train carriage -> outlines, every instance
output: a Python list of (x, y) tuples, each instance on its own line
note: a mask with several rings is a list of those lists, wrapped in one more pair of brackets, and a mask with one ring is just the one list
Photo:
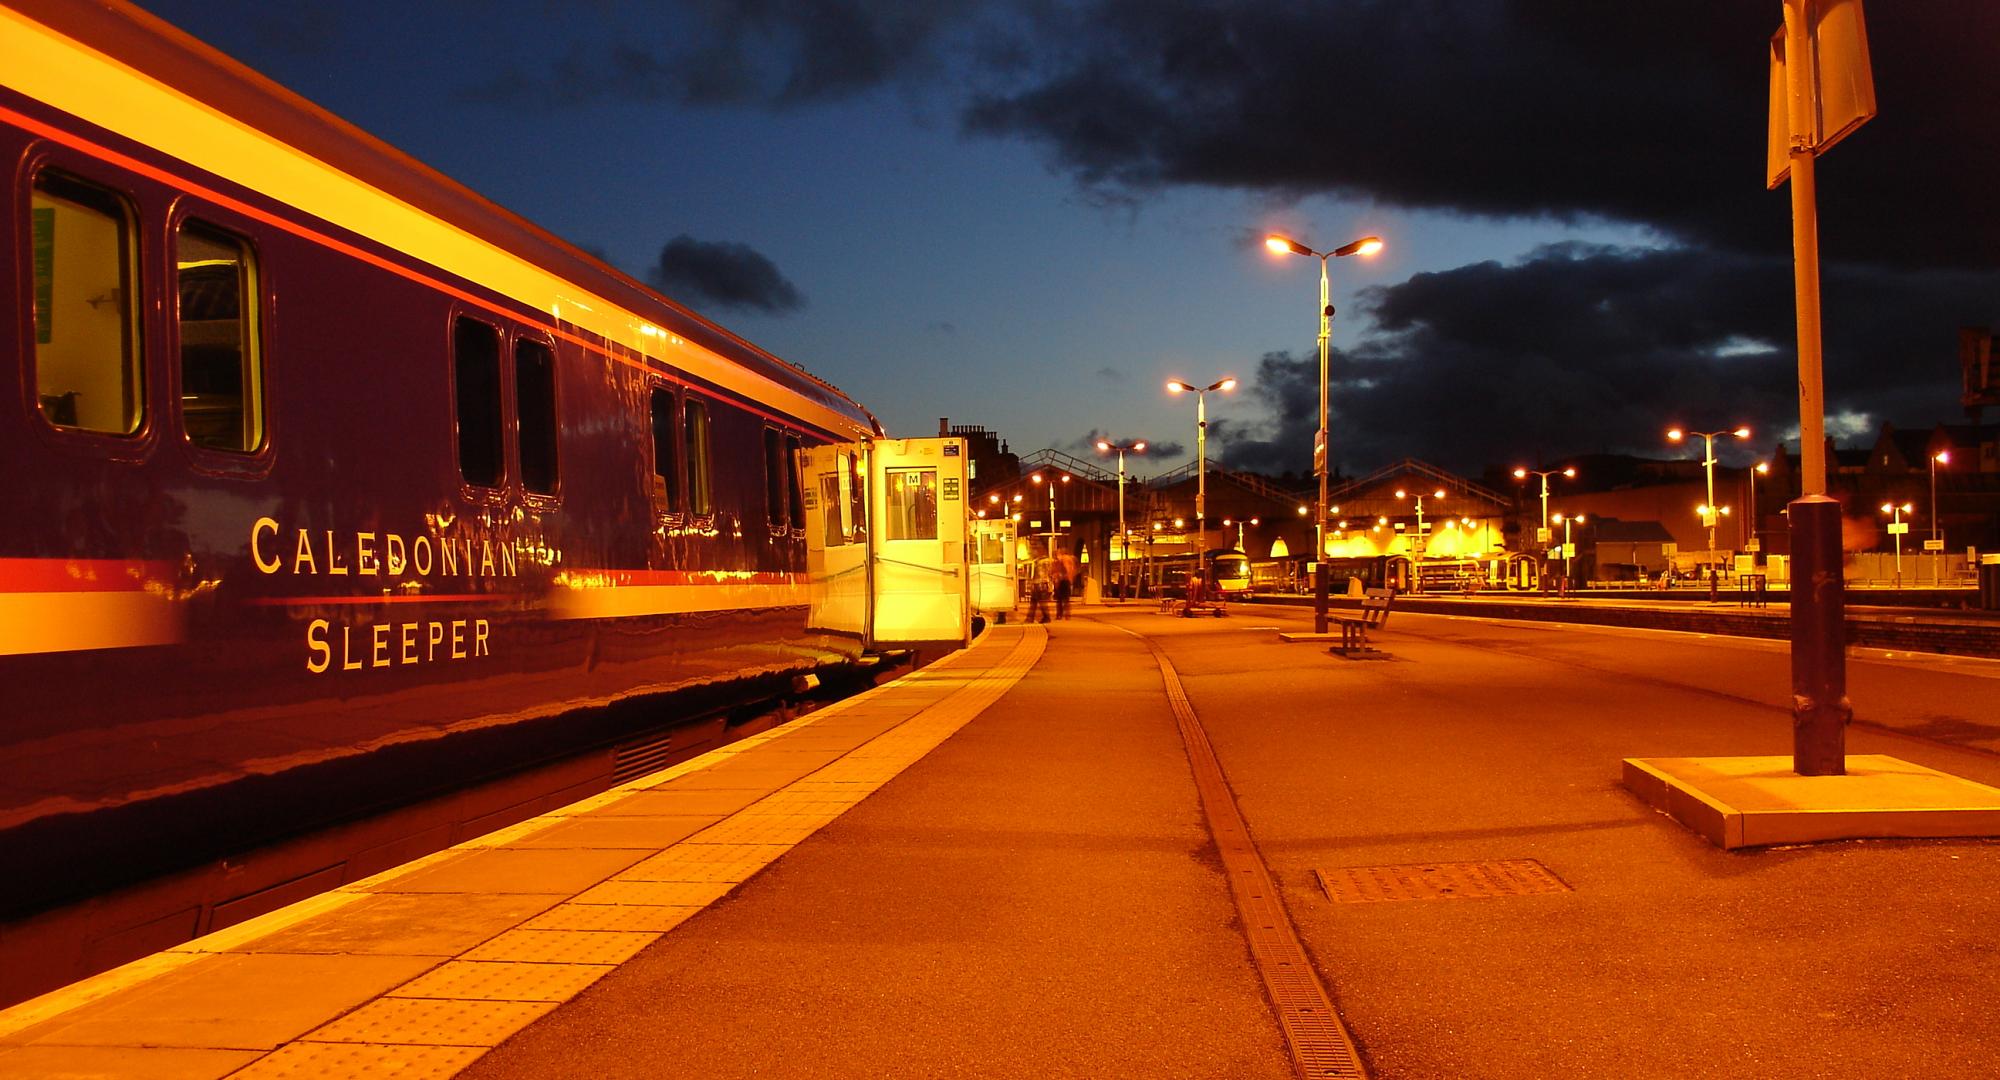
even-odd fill
[[(129, 5), (30, 2), (0, 10), (0, 154), (8, 164), (0, 224), (0, 368), (13, 380), (0, 399), (0, 499), (0, 743), (0, 919), (15, 924), (70, 900), (171, 871), (199, 878), (186, 908), (131, 911), (126, 926), (92, 926), (71, 951), (109, 963), (282, 903), (288, 880), (350, 881), (409, 855), (416, 840), (362, 833), (345, 848), (246, 870), (242, 851), (785, 693), (796, 677), (848, 665), (862, 649), (856, 636), (808, 628), (802, 494), (792, 470), (811, 447), (880, 436), (876, 418), (837, 389), (708, 322)], [(479, 824), (448, 817), (421, 826), (446, 843)], [(63, 956), (37, 966), (73, 976), (86, 961)], [(676, 755), (703, 745), (676, 734)]]

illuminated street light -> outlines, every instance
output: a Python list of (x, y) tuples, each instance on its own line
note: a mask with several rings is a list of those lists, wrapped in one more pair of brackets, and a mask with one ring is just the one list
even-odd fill
[(1327, 504), (1330, 450), (1329, 445), (1329, 408), (1328, 404), (1330, 328), (1335, 312), (1330, 300), (1327, 264), (1331, 258), (1355, 255), (1372, 256), (1385, 246), (1379, 237), (1365, 237), (1328, 252), (1319, 252), (1291, 238), (1278, 234), (1270, 234), (1265, 241), (1268, 250), (1279, 255), (1292, 254), (1318, 258), (1321, 263), (1319, 282), (1320, 319), (1318, 341), (1318, 423), (1314, 447), (1314, 467), (1318, 482), (1314, 522), (1316, 545), (1313, 561), (1315, 568), (1315, 633), (1328, 633), (1328, 583), (1325, 523), (1328, 516)]
[[(1706, 508), (1714, 507), (1713, 466), (1717, 463), (1713, 449), (1713, 437), (1726, 434), (1742, 439), (1748, 439), (1751, 430), (1745, 425), (1732, 430), (1709, 432), (1687, 432), (1677, 427), (1668, 430), (1667, 437), (1670, 441), (1680, 442), (1688, 435), (1698, 435), (1705, 440), (1704, 465), (1706, 483)], [(1703, 518), (1708, 530), (1708, 559), (1711, 569), (1711, 594), (1713, 594), (1715, 557), (1715, 514), (1712, 509), (1703, 509)]]
[(1197, 395), (1198, 486), (1196, 505), (1196, 518), (1200, 535), (1200, 552), (1205, 553), (1207, 546), (1205, 522), (1205, 442), (1206, 436), (1205, 397), (1208, 392), (1226, 392), (1238, 385), (1235, 377), (1224, 377), (1204, 387), (1197, 387), (1178, 379), (1170, 379), (1166, 385), (1169, 392), (1176, 393), (1191, 392)]
[(1761, 516), (1756, 495), (1756, 482), (1759, 474), (1768, 474), (1770, 467), (1768, 462), (1758, 461), (1749, 472), (1749, 517), (1750, 539), (1749, 549), (1753, 552), (1761, 551), (1760, 528)]
[(1563, 558), (1564, 564), (1564, 581), (1566, 585), (1571, 579), (1571, 559), (1574, 551), (1571, 535), (1571, 523), (1580, 524), (1585, 522), (1585, 516), (1581, 514), (1566, 516), (1559, 513), (1555, 515), (1555, 520), (1564, 526)]
[[(1058, 483), (1067, 484), (1071, 479), (1069, 474), (1065, 473), (1048, 479), (1046, 483), (1049, 503), (1049, 528), (1048, 557), (1053, 558), (1057, 555), (1058, 527), (1056, 504), (1056, 488)], [(1031, 476), (1031, 483), (1044, 484), (1044, 475), (1038, 472)]]
[(1233, 521), (1224, 518), (1223, 524), (1225, 528), (1233, 524), (1237, 527), (1238, 534), (1238, 542), (1236, 550), (1248, 553), (1245, 547), (1244, 528), (1245, 524), (1252, 525), (1261, 525), (1261, 518), (1254, 517), (1246, 520), (1240, 520)]
[[(1414, 497), (1415, 515), (1417, 520), (1414, 552), (1420, 556), (1424, 550), (1425, 531), (1423, 493), (1417, 493)], [(1441, 501), (1445, 498), (1445, 492), (1441, 488), (1429, 493), (1434, 500)], [(1404, 489), (1396, 489), (1395, 498), (1401, 499), (1409, 497)]]
[(1099, 452), (1113, 452), (1117, 453), (1118, 487), (1118, 527), (1121, 544), (1121, 559), (1119, 571), (1119, 592), (1121, 600), (1127, 591), (1127, 578), (1129, 570), (1129, 539), (1127, 532), (1125, 513), (1125, 454), (1143, 452), (1147, 444), (1142, 440), (1126, 443), (1115, 443), (1108, 440), (1099, 440), (1096, 445)]
[(1895, 542), (1895, 588), (1901, 588), (1901, 563), (1900, 558), (1901, 538), (1908, 530), (1908, 525), (1901, 520), (1903, 514), (1911, 512), (1914, 507), (1908, 502), (1901, 504), (1884, 503), (1880, 508), (1881, 512), (1892, 514), (1892, 522), (1888, 528)]
[(1941, 575), (1943, 552), (1944, 548), (1937, 506), (1937, 469), (1939, 464), (1949, 464), (1949, 450), (1944, 450), (1932, 455), (1930, 463), (1931, 481), (1931, 542), (1926, 546), (1931, 550), (1934, 582), (1934, 586), (1941, 585)]
[(1574, 467), (1566, 467), (1560, 470), (1531, 470), (1518, 466), (1512, 473), (1518, 479), (1524, 479), (1529, 475), (1537, 475), (1540, 479), (1540, 494), (1542, 523), (1537, 539), (1538, 543), (1545, 545), (1551, 542), (1551, 535), (1549, 527), (1550, 518), (1548, 506), (1549, 490), (1549, 477), (1553, 475), (1561, 475), (1567, 478), (1573, 478), (1577, 475)]

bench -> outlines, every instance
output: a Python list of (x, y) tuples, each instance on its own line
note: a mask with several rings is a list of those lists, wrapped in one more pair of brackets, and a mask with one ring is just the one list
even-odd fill
[(1368, 631), (1384, 626), (1393, 601), (1394, 590), (1385, 588), (1370, 588), (1365, 591), (1359, 610), (1352, 614), (1336, 612), (1329, 614), (1339, 623), (1342, 637), (1337, 650), (1343, 654), (1371, 651), (1367, 641)]

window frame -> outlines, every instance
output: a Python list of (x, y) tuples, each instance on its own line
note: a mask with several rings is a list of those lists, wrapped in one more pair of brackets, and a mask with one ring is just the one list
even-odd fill
[[(19, 401), (31, 420), (27, 426), (49, 446), (67, 452), (126, 462), (142, 461), (151, 453), (161, 427), (156, 393), (160, 379), (152, 369), (152, 344), (156, 339), (157, 325), (149, 316), (151, 276), (146, 271), (158, 242), (149, 235), (140, 195), (131, 184), (112, 180), (113, 171), (102, 162), (49, 143), (32, 144), (22, 159), (13, 210), (24, 302), (17, 332), (24, 362)], [(77, 184), (109, 194), (125, 212), (125, 273), (132, 304), (127, 312), (131, 365), (139, 384), (134, 394), (141, 410), (137, 428), (133, 432), (116, 433), (52, 423), (41, 408), (39, 358), (33, 310), (33, 206), (37, 181), (47, 172), (54, 172)]]
[[(678, 520), (685, 518), (686, 486), (684, 476), (685, 438), (681, 415), (681, 394), (676, 386), (661, 379), (649, 379), (644, 418), (649, 466), (648, 497), (656, 517)], [(663, 441), (656, 406), (663, 400), (666, 406), (665, 444), (671, 456), (668, 473), (659, 469), (659, 454)]]
[[(224, 209), (185, 196), (176, 200), (168, 217), (163, 256), (164, 271), (174, 287), (162, 303), (165, 326), (165, 345), (175, 427), (180, 444), (196, 471), (208, 474), (252, 478), (267, 476), (275, 457), (280, 425), (277, 418), (274, 370), (270, 350), (275, 293), (271, 275), (252, 223)], [(255, 305), (238, 303), (253, 311), (251, 334), (257, 353), (262, 436), (259, 446), (250, 452), (203, 446), (188, 437), (182, 388), (184, 384), (178, 299), (178, 238), (190, 221), (209, 231), (239, 242), (248, 254)]]
[[(712, 519), (716, 513), (713, 456), (715, 411), (711, 406), (714, 400), (691, 392), (682, 394), (681, 405), (686, 511), (691, 518)], [(695, 432), (689, 425), (697, 414), (702, 418), (699, 435), (699, 447), (693, 445)]]
[[(445, 350), (452, 424), (449, 434), (449, 468), (462, 496), (475, 503), (499, 503), (504, 501), (510, 483), (515, 479), (510, 473), (508, 428), (510, 423), (511, 359), (506, 328), (465, 306), (453, 305), (444, 322)], [(493, 332), (495, 341), (496, 415), (497, 461), (498, 474), (490, 485), (474, 483), (465, 474), (462, 450), (464, 424), (458, 352), (458, 326), (463, 321), (477, 324)]]
[(767, 524), (773, 536), (783, 536), (788, 534), (792, 524), (789, 514), (791, 503), (787, 490), (791, 470), (786, 463), (785, 431), (781, 428), (766, 424), (761, 429), (761, 441), (764, 477), (764, 496)]
[[(510, 370), (502, 376), (512, 407), (503, 407), (503, 419), (512, 436), (512, 471), (509, 477), (518, 487), (523, 499), (532, 504), (548, 506), (560, 503), (563, 489), (563, 465), (561, 403), (560, 354), (553, 339), (543, 332), (518, 332), (507, 335), (507, 346), (503, 348)], [(527, 470), (523, 453), (526, 444), (522, 434), (520, 384), (520, 353), (523, 345), (542, 350), (548, 358), (550, 426), (549, 437), (553, 478), (549, 492), (535, 491), (528, 486)]]

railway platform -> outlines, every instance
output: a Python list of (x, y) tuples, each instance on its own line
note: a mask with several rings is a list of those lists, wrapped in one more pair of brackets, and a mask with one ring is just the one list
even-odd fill
[[(1275, 640), (1311, 612), (1240, 605), (1216, 621), (1163, 618), (1149, 605), (1109, 603), (1049, 625), (1003, 625), (927, 669), (621, 788), (0, 1012), (0, 1077), (948, 1077), (1383, 1077), (1988, 1076), (2000, 1047), (2000, 844), (1976, 840), (1890, 841), (1724, 852), (1654, 812), (1618, 785), (1622, 757), (1689, 753), (1774, 754), (1789, 746), (1781, 645), (1629, 630), (1484, 623), (1401, 611), (1380, 638), (1391, 662), (1360, 664)], [(1858, 715), (1849, 753), (1891, 753), (1991, 785), (2000, 779), (2000, 667), (1969, 658), (1870, 659), (1850, 678)]]

